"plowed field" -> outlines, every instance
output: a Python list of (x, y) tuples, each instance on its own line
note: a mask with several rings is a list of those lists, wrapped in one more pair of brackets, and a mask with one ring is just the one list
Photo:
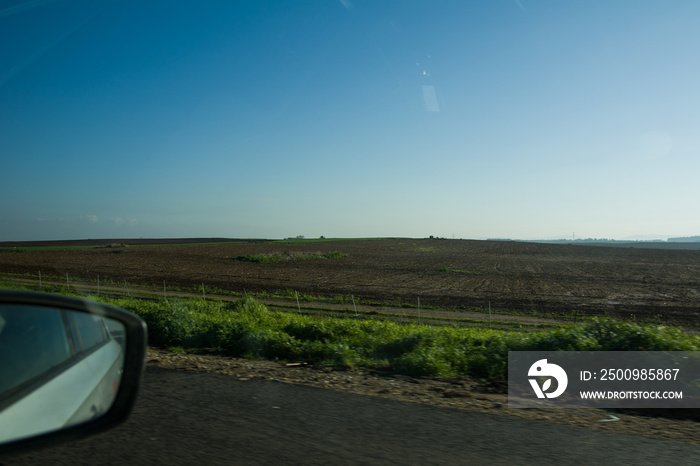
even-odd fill
[[(357, 299), (387, 303), (414, 303), (420, 298), (421, 305), (450, 309), (483, 309), (490, 303), (494, 310), (535, 315), (603, 315), (694, 327), (700, 325), (700, 251), (560, 245), (499, 241), (408, 239), (384, 239), (369, 241), (302, 242), (286, 244), (280, 242), (146, 245), (56, 250), (0, 249), (0, 273), (66, 276), (93, 280), (99, 275), (102, 281), (159, 286), (193, 287), (199, 285), (240, 292), (292, 290), (317, 295), (353, 295)], [(255, 262), (236, 260), (242, 256), (266, 255), (290, 255), (292, 259), (274, 262)], [(348, 256), (329, 259), (302, 259), (312, 253), (329, 253), (335, 250)]]

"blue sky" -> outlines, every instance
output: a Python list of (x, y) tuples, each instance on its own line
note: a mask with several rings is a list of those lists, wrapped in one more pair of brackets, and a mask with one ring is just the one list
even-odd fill
[(29, 0), (0, 2), (0, 241), (135, 237), (281, 237), (439, 236), (463, 238), (537, 238), (590, 237), (623, 239), (634, 235), (688, 236), (700, 234), (700, 117), (699, 2), (695, 1), (373, 0), (259, 1)]

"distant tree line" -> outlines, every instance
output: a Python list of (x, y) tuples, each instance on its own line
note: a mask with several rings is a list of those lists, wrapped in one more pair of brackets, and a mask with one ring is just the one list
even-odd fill
[(689, 236), (691, 237), (686, 237), (668, 238), (667, 242), (700, 242), (700, 236)]
[(579, 238), (571, 239), (529, 240), (525, 240), (505, 238), (488, 238), (487, 241), (504, 241), (527, 242), (539, 243), (562, 244), (566, 244), (577, 243), (581, 244), (588, 243), (613, 243), (617, 244), (640, 243), (693, 243), (700, 242), (700, 236), (690, 236), (688, 237), (679, 237), (669, 238), (666, 240), (661, 239), (643, 240), (619, 240), (604, 238)]

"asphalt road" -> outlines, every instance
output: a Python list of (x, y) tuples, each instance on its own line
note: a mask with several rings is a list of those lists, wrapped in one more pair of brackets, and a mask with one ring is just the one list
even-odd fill
[(468, 412), (262, 380), (242, 380), (218, 374), (181, 372), (148, 366), (139, 397), (129, 420), (113, 430), (75, 442), (5, 459), (1, 465), (103, 464), (107, 465), (282, 464), (535, 464), (539, 466), (551, 464), (700, 464), (700, 447), (667, 441), (509, 417)]

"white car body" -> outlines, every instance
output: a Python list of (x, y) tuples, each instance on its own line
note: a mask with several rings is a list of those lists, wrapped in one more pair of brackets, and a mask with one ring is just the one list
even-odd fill
[(94, 419), (106, 413), (113, 404), (120, 382), (124, 360), (124, 352), (121, 344), (108, 332), (103, 319), (96, 317), (98, 324), (104, 326), (106, 337), (102, 342), (74, 356), (64, 363), (65, 369), (46, 380), (41, 385), (28, 388), (26, 393), (0, 411), (0, 443), (61, 429), (65, 427)]

